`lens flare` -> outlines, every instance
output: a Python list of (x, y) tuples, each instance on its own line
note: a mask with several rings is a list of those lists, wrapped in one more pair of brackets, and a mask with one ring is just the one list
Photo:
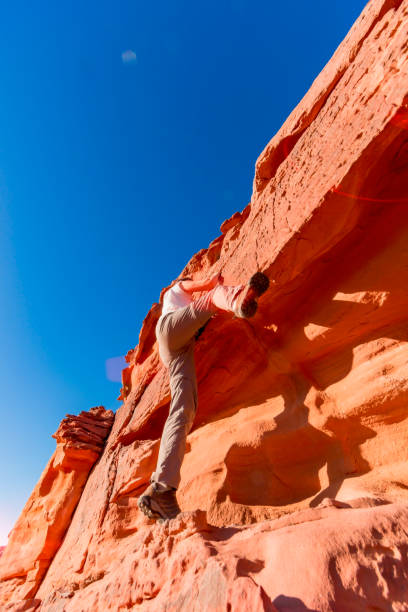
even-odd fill
[(105, 367), (106, 375), (107, 379), (113, 382), (117, 382), (122, 383), (121, 374), (123, 369), (127, 367), (127, 365), (124, 355), (119, 357), (115, 357), (107, 359), (105, 363)]
[(137, 62), (137, 57), (136, 53), (132, 50), (128, 49), (121, 54), (122, 62), (125, 64), (133, 64)]
[(339, 195), (350, 198), (356, 200), (378, 203), (404, 203), (402, 202), (408, 203), (408, 198), (389, 198), (391, 199), (383, 198), (377, 198), (359, 195), (358, 195), (343, 191), (335, 187), (330, 190)]
[[(331, 192), (341, 196), (355, 200), (376, 203), (408, 203), (408, 197), (404, 198), (379, 198), (366, 196), (359, 194), (354, 194), (340, 189), (336, 187), (332, 187)], [(390, 120), (390, 124), (402, 130), (408, 130), (408, 105), (404, 105), (398, 109), (398, 110)], [(292, 148), (289, 147), (289, 141), (291, 137), (286, 137), (282, 143), (282, 149), (285, 161), (288, 158), (291, 152)], [(292, 169), (296, 166), (289, 158), (289, 163)]]

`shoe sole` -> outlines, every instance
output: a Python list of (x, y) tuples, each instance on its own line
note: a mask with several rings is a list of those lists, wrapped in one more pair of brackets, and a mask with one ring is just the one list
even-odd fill
[(161, 522), (165, 520), (165, 517), (157, 511), (154, 510), (151, 505), (151, 499), (146, 496), (139, 498), (137, 504), (140, 510), (149, 518)]
[(261, 272), (257, 272), (250, 278), (249, 283), (249, 287), (253, 289), (256, 295), (256, 297), (260, 297), (269, 287), (270, 283), (269, 279), (265, 274)]
[(164, 516), (159, 510), (152, 507), (152, 499), (148, 496), (143, 496), (138, 499), (137, 504), (140, 510), (149, 518), (158, 521), (160, 524), (175, 517)]
[(244, 298), (240, 308), (242, 318), (251, 318), (256, 314), (258, 306), (257, 302), (255, 298)]
[(263, 272), (257, 272), (250, 278), (245, 292), (248, 293), (252, 290), (252, 297), (245, 296), (242, 301), (240, 308), (241, 314), (241, 318), (252, 318), (256, 314), (258, 306), (256, 299), (266, 292), (269, 287), (270, 282), (268, 277)]

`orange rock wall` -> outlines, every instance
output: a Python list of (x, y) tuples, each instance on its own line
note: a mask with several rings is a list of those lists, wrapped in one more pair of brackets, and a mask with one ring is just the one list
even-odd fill
[(113, 411), (107, 411), (101, 406), (79, 415), (66, 415), (54, 436), (57, 441), (57, 448), (48, 463), (9, 536), (9, 541), (0, 559), (0, 603), (4, 605), (9, 601), (30, 599), (34, 596), (56, 552), (60, 546), (86, 482), (90, 470), (100, 454), (103, 447), (103, 442), (110, 430), (114, 416)]
[(244, 282), (258, 268), (270, 276), (272, 287), (261, 300), (256, 318), (246, 321), (222, 314), (214, 317), (197, 343), (196, 358), (199, 386), (199, 407), (183, 464), (179, 499), (184, 515), (167, 525), (154, 525), (139, 513), (135, 502), (153, 471), (170, 398), (166, 371), (159, 361), (153, 329), (161, 310), (156, 303), (144, 321), (137, 347), (128, 353), (128, 367), (123, 374), (122, 400), (103, 453), (90, 473), (69, 527), (37, 591), (25, 591), (40, 610), (243, 610), (310, 610), (348, 612), (367, 610), (408, 611), (408, 476), (407, 459), (408, 425), (406, 410), (408, 389), (408, 0), (371, 0), (338, 50), (257, 161), (251, 204), (222, 224), (220, 236), (192, 258), (183, 271), (199, 278), (221, 271), (227, 284)]

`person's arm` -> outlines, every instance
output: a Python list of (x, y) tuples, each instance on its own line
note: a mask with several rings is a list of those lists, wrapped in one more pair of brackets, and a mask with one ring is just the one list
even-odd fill
[(185, 292), (190, 293), (205, 291), (211, 290), (218, 284), (223, 284), (223, 278), (220, 272), (214, 276), (208, 279), (197, 280), (197, 281), (192, 280), (188, 280), (180, 282), (180, 286)]

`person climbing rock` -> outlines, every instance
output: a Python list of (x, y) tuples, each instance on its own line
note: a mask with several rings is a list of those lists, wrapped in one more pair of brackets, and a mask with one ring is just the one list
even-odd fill
[[(224, 286), (222, 276), (219, 274), (209, 279), (194, 281), (191, 277), (176, 279), (164, 295), (162, 313), (156, 325), (156, 332), (160, 358), (169, 371), (171, 398), (169, 414), (163, 430), (156, 469), (150, 480), (150, 484), (138, 500), (138, 505), (142, 512), (150, 518), (161, 520), (174, 518), (181, 512), (175, 495), (180, 481), (180, 470), (185, 452), (186, 438), (192, 426), (197, 409), (197, 386), (194, 359), (194, 345), (199, 330), (207, 323), (212, 316), (221, 310), (233, 313), (236, 317), (245, 318), (253, 317), (257, 310), (257, 299), (269, 288), (269, 278), (261, 272), (256, 272), (246, 285)], [(192, 293), (205, 292), (200, 297), (193, 299)]]

